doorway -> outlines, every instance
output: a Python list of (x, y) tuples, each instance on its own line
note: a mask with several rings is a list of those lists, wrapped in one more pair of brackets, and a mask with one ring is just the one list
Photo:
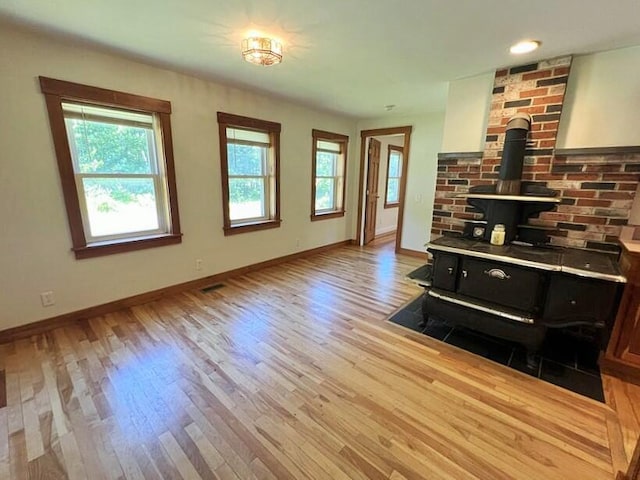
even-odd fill
[(358, 211), (358, 228), (357, 241), (358, 245), (385, 245), (393, 243), (395, 252), (400, 252), (401, 248), (403, 219), (406, 185), (406, 176), (408, 169), (410, 137), (412, 127), (405, 126), (371, 130), (363, 130), (361, 134), (360, 177)]

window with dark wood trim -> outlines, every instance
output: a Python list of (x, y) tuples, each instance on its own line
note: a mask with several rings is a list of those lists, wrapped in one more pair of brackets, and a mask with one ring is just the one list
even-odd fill
[(313, 129), (312, 134), (313, 143), (312, 152), (312, 183), (311, 206), (311, 221), (345, 216), (346, 171), (348, 142), (349, 137), (344, 135)]
[(181, 239), (170, 120), (171, 104), (167, 101), (48, 78), (40, 76), (40, 86), (46, 102), (75, 256), (81, 259), (179, 243)]
[(279, 227), (281, 222), (280, 215), (279, 180), (280, 176), (279, 155), (281, 125), (277, 123), (220, 112), (218, 112), (222, 187), (224, 228), (225, 235)]
[(385, 197), (384, 208), (395, 208), (399, 206), (400, 184), (402, 174), (403, 152), (403, 147), (389, 145), (387, 155), (387, 163), (385, 189)]

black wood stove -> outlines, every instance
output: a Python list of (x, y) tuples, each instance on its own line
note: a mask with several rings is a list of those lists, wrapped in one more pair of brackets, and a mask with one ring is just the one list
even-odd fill
[[(586, 325), (600, 329), (602, 341), (606, 342), (626, 279), (621, 273), (615, 256), (609, 253), (549, 246), (546, 231), (526, 225), (528, 218), (535, 213), (552, 209), (560, 202), (555, 191), (546, 188), (522, 186), (520, 180), (530, 122), (527, 114), (519, 114), (508, 122), (498, 184), (473, 188), (463, 197), (484, 214), (482, 220), (468, 222), (462, 237), (445, 236), (428, 243), (427, 250), (434, 256), (431, 285), (424, 294), (423, 309), (425, 322), (432, 317), (523, 344), (527, 348), (530, 363), (543, 342), (547, 329)], [(505, 224), (507, 241), (504, 246), (492, 245), (487, 241), (495, 224)]]

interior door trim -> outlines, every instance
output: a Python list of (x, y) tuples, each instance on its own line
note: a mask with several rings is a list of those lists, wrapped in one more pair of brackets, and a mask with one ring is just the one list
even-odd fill
[(364, 170), (366, 158), (366, 144), (369, 137), (389, 135), (395, 135), (404, 134), (404, 143), (403, 147), (404, 155), (402, 167), (402, 177), (400, 183), (398, 219), (396, 232), (395, 253), (401, 253), (402, 231), (404, 216), (405, 197), (408, 167), (410, 159), (410, 143), (412, 126), (395, 127), (363, 130), (359, 133), (361, 137), (360, 156), (357, 223), (356, 244), (360, 245), (363, 238), (363, 198), (365, 178), (364, 177)]

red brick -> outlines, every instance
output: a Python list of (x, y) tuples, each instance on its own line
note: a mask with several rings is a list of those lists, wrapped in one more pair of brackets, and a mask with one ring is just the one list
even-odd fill
[(578, 199), (577, 201), (577, 205), (580, 206), (606, 207), (611, 207), (612, 200), (590, 199)]
[(540, 114), (545, 113), (545, 106), (535, 106), (533, 107), (522, 107), (517, 109), (518, 114), (519, 113), (527, 113), (532, 115), (535, 114)]
[(455, 173), (458, 172), (467, 172), (469, 171), (468, 166), (449, 166), (447, 170), (449, 172)]
[[(563, 190), (562, 195), (563, 197), (582, 198), (595, 198), (596, 192), (592, 190)], [(600, 198), (604, 198), (601, 193)]]
[(606, 219), (601, 217), (581, 216), (575, 215), (572, 220), (576, 223), (591, 224), (597, 224), (601, 225), (606, 224)]
[[(530, 90), (525, 90), (520, 92), (519, 97), (522, 98), (526, 98), (546, 96), (550, 90), (546, 87), (542, 88), (538, 88)], [(540, 104), (534, 102), (535, 105)], [(560, 102), (556, 102), (554, 103), (558, 103)]]
[(562, 175), (556, 175), (545, 173), (547, 174), (538, 174), (535, 176), (535, 180), (538, 181), (553, 181), (564, 180), (564, 176)]
[(495, 76), (495, 77), (499, 77), (506, 76), (508, 73), (508, 69), (502, 69), (504, 70), (500, 70), (496, 71)]
[(477, 173), (460, 173), (459, 176), (460, 179), (474, 179), (479, 178), (479, 174)]
[(542, 124), (542, 129), (545, 130), (553, 130), (557, 131), (559, 123), (560, 122), (556, 121), (554, 122), (546, 122)]
[[(539, 105), (562, 104), (563, 102), (564, 95), (549, 95), (551, 96), (539, 97), (533, 99), (533, 105)], [(522, 99), (522, 93), (521, 96)]]
[(554, 139), (550, 140), (544, 140), (539, 142), (539, 147), (542, 148), (553, 148), (555, 145), (556, 143), (555, 136), (554, 134)]
[(542, 124), (540, 123), (535, 123), (531, 125), (531, 131), (537, 131), (542, 130)]
[(550, 77), (552, 73), (552, 70), (539, 70), (541, 71), (537, 71), (523, 74), (522, 79), (524, 81), (532, 80)]
[(503, 127), (490, 127), (488, 128), (487, 129), (487, 134), (501, 134), (505, 132), (505, 128)]
[(603, 191), (599, 193), (599, 198), (603, 199), (622, 200), (630, 200), (634, 199), (634, 193), (628, 192), (617, 192)]
[(541, 172), (548, 173), (549, 169), (548, 165), (525, 165), (524, 167), (524, 171), (531, 172)]
[(444, 229), (448, 228), (449, 224), (442, 223), (440, 222), (434, 222), (436, 221), (432, 222), (432, 226), (433, 228)]
[(567, 180), (572, 181), (582, 180), (591, 181), (599, 180), (599, 175), (595, 174), (589, 174), (566, 172)]
[(531, 132), (530, 136), (531, 136), (532, 139), (542, 139), (555, 138), (556, 134), (554, 131), (540, 131), (538, 132)]
[(501, 159), (499, 158), (487, 158), (482, 160), (483, 165), (497, 165), (501, 163)]
[(452, 186), (442, 185), (441, 186), (437, 186), (436, 190), (439, 191), (444, 191), (453, 192), (455, 191), (455, 187)]
[(638, 185), (635, 183), (620, 183), (619, 185), (618, 183), (616, 190), (634, 191), (636, 190)]
[(568, 67), (558, 67), (553, 70), (553, 76), (559, 76), (568, 75), (570, 70), (570, 68)]
[(636, 182), (640, 182), (640, 174), (635, 173), (631, 174), (627, 173), (619, 173), (615, 174), (607, 173), (603, 175), (603, 181), (617, 181)]

